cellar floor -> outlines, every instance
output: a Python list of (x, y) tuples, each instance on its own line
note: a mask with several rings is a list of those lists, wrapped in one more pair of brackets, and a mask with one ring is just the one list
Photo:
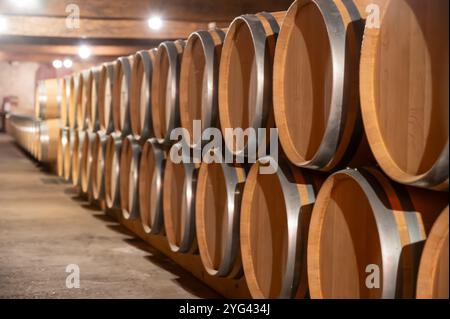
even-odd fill
[[(211, 298), (218, 297), (213, 291), (168, 259), (135, 237), (123, 227), (100, 211), (93, 209), (77, 197), (71, 186), (39, 166), (16, 146), (10, 137), (0, 133), (0, 298)], [(65, 271), (68, 264), (78, 265), (80, 272), (80, 288), (66, 288), (66, 277), (72, 274)]]

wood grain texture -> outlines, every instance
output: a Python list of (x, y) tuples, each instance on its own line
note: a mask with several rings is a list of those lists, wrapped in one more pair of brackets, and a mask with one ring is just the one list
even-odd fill
[(422, 254), (417, 282), (417, 299), (449, 299), (449, 254), (449, 208), (447, 207), (441, 214), (434, 224), (428, 237)]
[(274, 112), (282, 146), (289, 159), (298, 166), (328, 171), (350, 166), (355, 167), (371, 164), (372, 158), (362, 127), (359, 100), (359, 71), (360, 53), (364, 24), (362, 19), (363, 13), (358, 10), (357, 1), (337, 1), (318, 3), (307, 0), (298, 0), (290, 7), (281, 27), (275, 54), (273, 89), (274, 93)]
[[(328, 178), (320, 190), (312, 215), (308, 241), (308, 275), (311, 298), (335, 298), (339, 299), (356, 298), (414, 298), (419, 258), (423, 244), (430, 231), (431, 225), (448, 202), (445, 194), (401, 186), (391, 181), (377, 169), (342, 170)], [(373, 270), (367, 266), (379, 268), (378, 280), (371, 278)], [(372, 287), (366, 283), (376, 282), (379, 286)]]
[(306, 269), (306, 247), (311, 210), (315, 200), (315, 193), (320, 188), (323, 178), (320, 174), (316, 174), (296, 168), (286, 163), (279, 167), (275, 174), (260, 174), (259, 169), (261, 165), (261, 160), (253, 165), (247, 177), (242, 200), (240, 234), (242, 258), (245, 276), (252, 298), (306, 298), (308, 291), (308, 285)]
[[(448, 81), (448, 29), (449, 24), (448, 9), (448, 1), (433, 0), (429, 1), (403, 0), (399, 1), (386, 1), (381, 13), (381, 28), (366, 28), (362, 50), (360, 91), (364, 123), (369, 142), (376, 159), (385, 172), (392, 178), (399, 182), (429, 188), (448, 189), (448, 112), (449, 108)], [(442, 168), (436, 169), (439, 164)]]

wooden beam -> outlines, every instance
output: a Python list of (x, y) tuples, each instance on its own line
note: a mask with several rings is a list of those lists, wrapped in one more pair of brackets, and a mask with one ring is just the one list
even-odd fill
[(54, 17), (5, 16), (6, 29), (3, 33), (6, 35), (17, 36), (42, 37), (79, 38), (86, 39), (95, 38), (134, 39), (180, 39), (187, 38), (193, 32), (198, 30), (207, 29), (207, 24), (203, 23), (171, 21), (165, 21), (163, 26), (159, 31), (154, 31), (148, 28), (146, 21), (142, 20), (111, 20), (89, 19), (80, 19), (80, 29), (69, 29), (66, 25), (66, 18)]
[[(247, 13), (255, 13), (263, 11), (275, 11), (286, 10), (294, 0), (174, 0), (33, 0), (29, 7), (18, 6), (12, 1), (4, 0), (0, 2), (0, 14), (15, 15), (20, 15), (66, 17), (66, 5), (73, 3), (79, 6), (81, 17), (86, 18), (115, 19), (133, 19), (144, 20), (153, 14), (159, 14), (165, 19), (183, 21), (212, 22), (229, 22), (236, 16)], [(16, 4), (22, 0), (15, 0)]]

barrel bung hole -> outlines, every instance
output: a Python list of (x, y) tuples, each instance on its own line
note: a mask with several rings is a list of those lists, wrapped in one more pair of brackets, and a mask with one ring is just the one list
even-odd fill
[[(320, 231), (320, 245), (316, 251), (319, 255), (320, 275), (320, 290), (324, 298), (380, 298), (382, 289), (382, 264), (380, 240), (372, 208), (367, 197), (359, 185), (350, 178), (335, 176), (332, 187), (328, 189), (327, 200), (321, 212), (323, 218), (320, 230), (311, 227), (310, 231)], [(377, 265), (380, 270), (380, 288), (369, 289), (366, 285), (366, 279), (369, 275), (366, 271), (366, 267), (372, 264)]]
[(182, 118), (184, 123), (181, 124), (187, 129), (191, 136), (193, 136), (193, 120), (202, 120), (202, 109), (203, 99), (207, 98), (207, 78), (205, 70), (206, 62), (204, 49), (201, 41), (197, 36), (193, 35), (189, 40), (183, 55), (183, 61), (181, 75), (182, 86), (180, 92)]
[(283, 192), (280, 182), (276, 174), (271, 174), (267, 175), (256, 174), (256, 182), (250, 206), (250, 212), (249, 225), (245, 226), (249, 228), (249, 242), (250, 246), (252, 267), (258, 289), (265, 298), (275, 298), (280, 294), (286, 259), (288, 239), (287, 234), (287, 224), (286, 209)]
[(198, 229), (198, 240), (202, 242), (206, 247), (206, 258), (205, 262), (207, 267), (211, 269), (218, 269), (224, 257), (226, 244), (228, 220), (228, 209), (226, 181), (221, 164), (213, 163), (205, 167), (206, 169), (201, 169), (199, 180), (198, 191), (202, 192), (198, 198), (201, 202), (202, 207), (201, 212), (195, 212), (200, 214), (202, 229)]
[(320, 11), (314, 3), (308, 3), (291, 12), (286, 18), (280, 36), (285, 38), (286, 44), (281, 50), (281, 93), (275, 98), (280, 98), (281, 109), (279, 113), (285, 126), (284, 130), (287, 134), (287, 143), (294, 154), (290, 156), (302, 161), (311, 160), (321, 144), (329, 116), (332, 90), (332, 59), (329, 39), (325, 23)]

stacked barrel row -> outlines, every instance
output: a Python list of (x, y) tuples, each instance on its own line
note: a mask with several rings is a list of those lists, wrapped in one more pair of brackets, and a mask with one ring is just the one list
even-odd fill
[[(253, 298), (375, 298), (448, 297), (448, 1), (365, 0), (296, 0), (286, 12), (245, 15), (236, 18), (226, 30), (197, 31), (186, 40), (162, 42), (156, 49), (140, 51), (64, 79), (68, 103), (63, 111), (59, 161), (60, 174), (94, 199), (103, 200), (109, 209), (120, 208), (124, 219), (139, 219), (148, 236), (165, 235), (174, 253), (199, 254), (208, 275), (237, 279), (244, 275)], [(186, 129), (182, 135), (195, 135), (194, 120), (201, 120), (200, 133), (209, 128), (219, 128), (225, 137), (227, 128), (278, 128), (279, 138), (268, 135), (256, 140), (246, 139), (244, 143), (216, 136), (184, 143), (171, 140), (171, 133), (180, 126)], [(234, 160), (230, 163), (216, 163), (194, 155), (216, 137)], [(268, 156), (271, 142), (280, 140), (279, 156)], [(177, 150), (189, 149), (188, 161), (177, 162)], [(251, 149), (259, 151), (256, 163), (249, 163)]]
[(38, 81), (35, 94), (35, 112), (34, 116), (11, 114), (8, 119), (8, 131), (13, 136), (20, 146), (24, 149), (38, 161), (46, 163), (52, 163), (56, 162), (57, 148), (59, 137), (61, 103), (63, 103), (61, 92), (61, 81), (58, 79), (50, 79)]

